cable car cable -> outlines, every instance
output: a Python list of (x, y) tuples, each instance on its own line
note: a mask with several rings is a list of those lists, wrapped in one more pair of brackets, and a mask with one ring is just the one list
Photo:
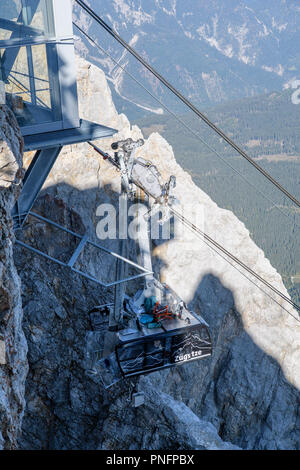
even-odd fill
[(230, 168), (239, 176), (250, 186), (258, 192), (269, 202), (271, 202), (274, 207), (286, 217), (289, 218), (291, 223), (296, 226), (300, 228), (300, 227), (292, 218), (289, 214), (284, 211), (271, 199), (252, 183), (242, 174), (237, 170), (224, 158), (214, 149), (195, 131), (187, 124), (158, 98), (154, 95), (138, 80), (129, 72), (101, 46), (90, 37), (80, 26), (73, 22), (73, 24), (93, 45), (106, 55), (133, 80), (142, 88), (157, 102), (170, 114), (184, 127), (207, 147), (211, 151), (216, 154), (217, 157), (221, 159), (223, 163), (227, 165)]
[[(229, 261), (225, 257), (220, 254), (220, 251), (232, 260), (240, 265), (244, 269), (282, 298), (282, 299), (291, 304), (294, 308), (300, 312), (300, 306), (295, 303), (284, 294), (259, 275), (212, 238), (170, 206), (169, 207), (170, 211), (180, 220), (198, 235), (200, 235), (203, 242), (204, 242), (239, 272), (275, 302), (283, 308), (290, 315), (300, 323), (300, 319), (296, 317), (271, 296), (267, 293), (259, 286), (256, 284)], [(108, 154), (102, 151), (96, 146), (90, 142), (87, 143), (92, 147), (101, 155), (106, 159), (108, 159)], [(132, 182), (146, 193), (150, 197), (156, 200), (156, 198), (136, 181), (132, 178)], [(118, 164), (114, 162), (112, 157), (109, 157), (109, 161), (118, 168)], [(212, 244), (216, 249), (212, 248)]]
[(202, 241), (213, 251), (219, 256), (225, 260), (228, 263), (243, 276), (255, 286), (260, 290), (280, 307), (284, 310), (298, 322), (300, 323), (300, 319), (295, 316), (275, 299), (260, 286), (251, 279), (236, 266), (226, 258), (212, 246), (204, 240), (202, 236), (201, 237)]
[(284, 294), (273, 286), (267, 281), (231, 253), (228, 251), (221, 245), (187, 219), (171, 207), (170, 208), (171, 212), (173, 212), (175, 216), (191, 229), (193, 231), (199, 234), (203, 239), (205, 241), (215, 246), (218, 250), (223, 252), (227, 256), (237, 263), (243, 268), (278, 295), (284, 300), (291, 304), (294, 308), (300, 312), (300, 306), (295, 303)]
[(300, 202), (291, 194), (265, 170), (259, 165), (244, 151), (221, 130), (212, 122), (195, 106), (186, 98), (169, 82), (149, 64), (124, 40), (98, 15), (84, 2), (81, 0), (75, 0), (78, 5), (82, 7), (85, 11), (127, 50), (132, 55), (146, 68), (162, 83), (174, 94), (216, 133), (262, 174), (297, 206), (300, 207)]
[[(245, 269), (272, 290), (278, 295), (288, 302), (296, 309), (300, 312), (300, 307), (283, 294), (262, 278), (237, 258), (235, 257), (205, 233), (200, 233), (206, 240), (214, 245), (220, 250)], [(192, 230), (197, 231), (193, 223), (184, 218), (182, 218), (183, 223), (188, 224)], [(92, 41), (96, 45), (101, 49), (103, 49), (94, 41), (75, 23), (74, 23), (76, 27)], [(174, 210), (171, 209), (177, 217), (181, 217), (180, 214), (175, 214)], [(296, 317), (291, 314), (294, 318)]]

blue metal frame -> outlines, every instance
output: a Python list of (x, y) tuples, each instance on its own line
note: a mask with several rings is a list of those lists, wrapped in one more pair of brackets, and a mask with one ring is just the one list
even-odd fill
[[(30, 135), (39, 133), (49, 131), (79, 127), (80, 123), (78, 112), (78, 103), (76, 77), (74, 43), (72, 21), (72, 7), (71, 0), (47, 0), (44, 6), (45, 10), (45, 16), (51, 24), (53, 23), (45, 35), (41, 36), (36, 28), (31, 28), (30, 23), (32, 18), (39, 5), (40, 0), (32, 0), (30, 4), (32, 7), (28, 15), (27, 21), (22, 28), (25, 32), (24, 37), (16, 37), (17, 31), (13, 21), (0, 19), (0, 28), (1, 26), (1, 20), (5, 28), (13, 31), (10, 39), (0, 41), (0, 48), (5, 48), (6, 75), (8, 75), (12, 66), (15, 61), (20, 48), (26, 46), (28, 54), (29, 71), (33, 72), (32, 62), (30, 62), (31, 51), (31, 47), (35, 45), (42, 44), (46, 44), (49, 76), (49, 87), (51, 90), (52, 110), (60, 109), (61, 113), (57, 116), (57, 120), (29, 125), (20, 127), (23, 135)], [(35, 80), (31, 77), (31, 84)], [(53, 38), (52, 29), (55, 35)], [(31, 92), (34, 93), (34, 86)], [(5, 81), (5, 74), (3, 78)]]
[(52, 0), (54, 23), (56, 37), (60, 38), (64, 37), (65, 39), (56, 45), (58, 60), (58, 73), (60, 88), (60, 98), (62, 113), (63, 129), (79, 126), (78, 104), (77, 89), (74, 42), (72, 18), (72, 7), (71, 0), (66, 0), (63, 2), (60, 0)]

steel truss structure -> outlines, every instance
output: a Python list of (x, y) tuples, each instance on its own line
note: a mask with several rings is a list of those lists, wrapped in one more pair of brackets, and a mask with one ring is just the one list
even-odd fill
[[(79, 242), (75, 250), (67, 263), (47, 254), (40, 250), (29, 245), (18, 239), (16, 239), (16, 244), (33, 252), (59, 265), (70, 269), (74, 272), (102, 286), (107, 288), (152, 274), (152, 272), (144, 268), (138, 264), (112, 251), (107, 249), (101, 245), (94, 242), (88, 238), (88, 233), (81, 235), (66, 228), (58, 224), (53, 221), (33, 212), (29, 212), (27, 215), (31, 215), (31, 216), (57, 228), (77, 238)], [(117, 260), (132, 266), (142, 272), (138, 274), (121, 279), (118, 279), (112, 282), (105, 282), (94, 277), (74, 267), (80, 255), (83, 251), (86, 245), (90, 245), (99, 250), (108, 254)]]

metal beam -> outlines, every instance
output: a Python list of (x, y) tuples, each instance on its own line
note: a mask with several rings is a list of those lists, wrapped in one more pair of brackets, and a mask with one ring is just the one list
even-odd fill
[[(112, 287), (118, 284), (124, 283), (133, 280), (146, 276), (148, 274), (143, 272), (139, 274), (135, 275), (109, 283), (106, 283), (80, 270), (68, 266), (68, 264), (61, 261), (56, 258), (52, 257), (41, 251), (17, 239), (15, 243), (20, 246), (53, 262), (60, 265), (60, 266), (68, 268), (85, 278), (90, 280), (106, 288)], [(129, 262), (129, 259), (124, 261)]]
[(40, 191), (54, 164), (63, 146), (57, 146), (50, 148), (37, 151), (29, 167), (26, 172), (23, 182), (23, 187), (20, 195), (12, 211), (12, 215), (15, 220), (15, 224), (19, 228), (22, 226)]
[[(96, 243), (90, 240), (87, 240), (87, 243), (105, 252), (106, 253), (126, 262), (127, 263), (133, 266), (146, 273), (147, 274), (151, 274), (153, 273), (149, 271), (143, 267), (136, 263), (110, 250), (109, 250), (103, 246)], [(78, 238), (82, 239), (84, 237), (83, 236), (64, 227), (54, 222), (53, 221), (33, 212), (30, 211), (28, 215), (30, 215), (47, 223)]]
[(85, 245), (88, 239), (88, 234), (86, 233), (81, 240), (78, 245), (75, 251), (69, 261), (68, 264), (69, 267), (73, 268), (73, 267), (77, 260)]
[[(15, 243), (59, 265), (70, 269), (80, 275), (106, 288), (116, 286), (148, 275), (153, 273), (136, 263), (130, 260), (125, 256), (116, 253), (88, 239), (87, 234), (81, 235), (66, 228), (36, 213), (29, 212), (27, 215), (31, 215), (33, 217), (41, 220), (55, 227), (80, 239), (80, 243), (75, 250), (68, 263), (66, 263), (45, 253), (40, 250), (29, 245), (17, 239)], [(118, 260), (123, 265), (125, 264), (130, 265), (141, 271), (141, 273), (127, 277), (122, 277), (127, 275), (124, 269), (122, 273), (123, 275), (112, 282), (104, 282), (96, 278), (81, 270), (74, 268), (74, 265), (80, 253), (84, 249), (85, 244), (89, 244), (98, 249), (110, 255)], [(127, 241), (124, 239), (125, 245), (126, 246)]]
[(109, 137), (118, 132), (116, 129), (111, 128), (92, 122), (80, 118), (80, 127), (61, 130), (50, 131), (42, 132), (38, 134), (26, 135), (24, 137), (24, 150), (28, 151), (51, 148), (58, 146), (62, 146), (86, 142), (92, 140), (97, 140), (105, 137)]
[[(122, 314), (123, 304), (125, 292), (125, 288), (124, 284), (118, 284), (115, 286), (114, 299), (114, 307), (111, 311), (109, 322), (109, 331), (116, 331), (119, 325), (122, 320)], [(116, 265), (116, 280), (123, 278), (127, 275), (127, 265), (122, 261), (118, 258)], [(126, 207), (126, 215), (127, 213), (127, 203), (128, 197), (126, 189), (124, 185), (124, 178), (122, 179), (121, 206), (122, 208)], [(122, 257), (127, 258), (128, 254), (128, 242), (127, 238), (120, 240), (120, 252)], [(120, 217), (124, 216), (124, 214), (120, 214)]]

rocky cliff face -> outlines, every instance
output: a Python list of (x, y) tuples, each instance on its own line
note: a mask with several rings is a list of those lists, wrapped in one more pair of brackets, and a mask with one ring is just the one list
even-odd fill
[(27, 362), (26, 358), (27, 346), (22, 327), (22, 319), (21, 284), (13, 260), (13, 248), (14, 238), (10, 213), (18, 193), (20, 180), (22, 176), (22, 164), (23, 142), (18, 125), (12, 112), (4, 105), (0, 105), (0, 112), (0, 449), (10, 449), (15, 448), (20, 430), (25, 403), (24, 397), (25, 381), (27, 370)]
[[(134, 381), (135, 386), (146, 393), (146, 404), (136, 409), (130, 406), (131, 385), (124, 380), (107, 391), (85, 374), (85, 353), (86, 337), (91, 327), (87, 312), (93, 305), (112, 300), (113, 291), (99, 287), (58, 266), (17, 249), (16, 261), (23, 284), (24, 327), (29, 346), (29, 370), (26, 398), (27, 405), (20, 448), (42, 448), (159, 449), (202, 448), (289, 449), (299, 448), (300, 331), (298, 322), (243, 276), (214, 253), (200, 239), (191, 237), (154, 244), (153, 258), (156, 274), (171, 287), (210, 324), (214, 345), (214, 353), (212, 358), (159, 373)], [(120, 183), (119, 174), (86, 144), (64, 148), (47, 181), (35, 210), (80, 233), (90, 230), (90, 236), (96, 238), (97, 206), (105, 201), (117, 206)], [(280, 290), (288, 295), (279, 275), (251, 239), (246, 228), (231, 212), (219, 208), (176, 163), (171, 146), (157, 133), (151, 135), (139, 152), (145, 159), (150, 159), (159, 167), (164, 178), (174, 173), (177, 179), (176, 196), (184, 207), (185, 216), (190, 219), (201, 213), (205, 231)], [(115, 137), (98, 143), (101, 148), (109, 152), (111, 141), (127, 137), (140, 138), (142, 132), (135, 126), (131, 127), (126, 117), (117, 113), (103, 72), (81, 59), (77, 63), (81, 116), (120, 130)], [(67, 259), (75, 242), (63, 237), (43, 223), (30, 220), (24, 235), (29, 242)], [(80, 267), (104, 279), (112, 275), (114, 268), (110, 260), (88, 253), (80, 261)], [(117, 251), (119, 242), (106, 240), (103, 244)], [(136, 256), (132, 244), (130, 256)], [(134, 290), (132, 283), (127, 289)], [(292, 308), (286, 307), (296, 316)]]

